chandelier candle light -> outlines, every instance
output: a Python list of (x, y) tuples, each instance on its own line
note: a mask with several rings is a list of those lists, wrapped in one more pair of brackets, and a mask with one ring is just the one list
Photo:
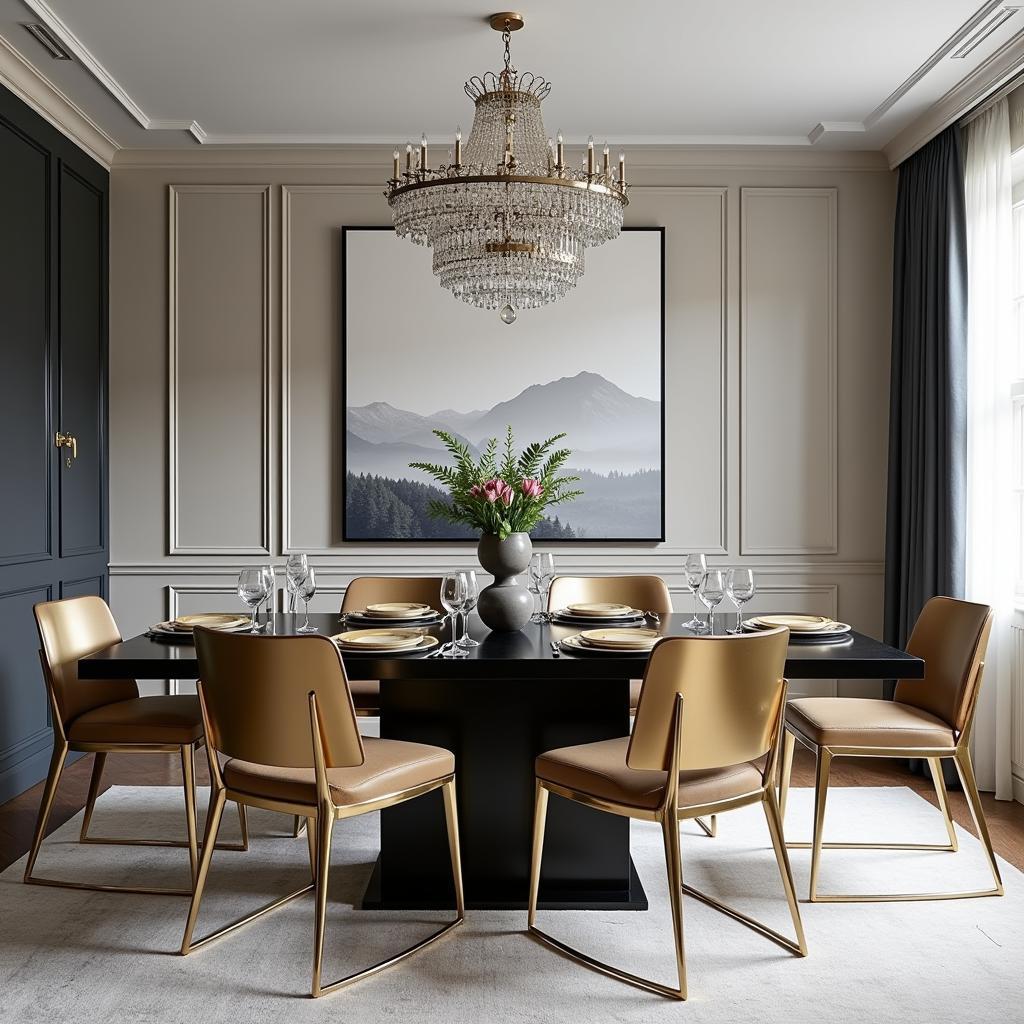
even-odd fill
[(550, 93), (551, 83), (528, 72), (521, 75), (511, 64), (509, 37), (525, 23), (521, 13), (503, 12), (489, 17), (490, 26), (503, 34), (504, 70), (469, 79), (464, 90), (476, 105), (472, 129), (464, 147), (461, 130), (456, 130), (453, 162), (430, 168), (426, 135), (422, 137), (416, 161), (411, 143), (406, 148), (405, 170), (400, 172), (400, 151), (394, 151), (392, 174), (386, 193), (398, 235), (433, 248), (433, 272), (456, 297), (479, 308), (499, 309), (502, 321), (514, 323), (519, 309), (540, 307), (561, 298), (583, 276), (585, 249), (619, 236), (628, 199), (624, 154), (619, 154), (617, 178), (612, 174), (607, 143), (599, 171), (596, 166), (593, 139), (589, 140), (584, 160), (578, 168), (566, 164), (562, 132), (554, 145), (545, 132), (540, 103)]

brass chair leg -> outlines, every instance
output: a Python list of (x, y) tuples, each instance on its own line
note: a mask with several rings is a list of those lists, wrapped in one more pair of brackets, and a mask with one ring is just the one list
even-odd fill
[(293, 820), (292, 838), (297, 838), (301, 836), (304, 829), (307, 827), (306, 820), (302, 815), (294, 815)]
[(198, 858), (197, 821), (195, 779), (194, 748), (191, 744), (181, 748), (181, 761), (185, 802), (187, 839), (188, 843), (190, 867), (190, 876), (194, 887), (196, 882), (198, 867)]
[(193, 949), (192, 938), (214, 851), (217, 837), (227, 797), (222, 789), (214, 793), (209, 810), (201, 856), (180, 951), (182, 955), (186, 955)]
[(717, 834), (717, 815), (711, 814), (709, 821), (705, 821), (705, 819), (700, 817), (694, 819), (698, 825), (708, 837), (715, 838)]
[(535, 809), (528, 908), (528, 930), (533, 930), (535, 925), (539, 886), (539, 879), (542, 860), (548, 801), (548, 790), (537, 780), (535, 790)]
[(682, 900), (683, 890), (683, 879), (679, 833), (679, 824), (674, 807), (664, 816), (662, 822), (670, 905), (672, 914), (673, 930), (677, 967), (678, 991), (667, 990), (664, 994), (683, 1000), (687, 999), (687, 986), (684, 941), (684, 929)]
[(958, 852), (958, 839), (956, 835), (955, 828), (951, 813), (947, 790), (944, 778), (942, 760), (937, 757), (927, 758), (936, 794), (938, 807), (943, 816), (949, 842), (949, 851)]
[(317, 847), (315, 827), (315, 817), (306, 818), (307, 824), (306, 831), (309, 853), (311, 877), (315, 880), (317, 867)]
[(24, 883), (33, 883), (37, 881), (31, 875), (44, 838), (47, 826), (68, 752), (68, 745), (57, 742), (54, 747), (39, 812), (31, 849), (27, 861), (24, 876)]
[(311, 993), (314, 998), (319, 997), (322, 991), (321, 981), (322, 975), (323, 946), (324, 942), (331, 848), (334, 821), (333, 808), (321, 806), (318, 810), (316, 843), (317, 851), (315, 882), (315, 897), (316, 905), (314, 935), (313, 965)]
[(443, 793), (447, 832), (456, 902), (457, 921), (463, 921), (465, 914), (465, 903), (461, 862), (461, 856), (456, 797), (455, 782), (454, 778), (443, 786)]
[(80, 833), (80, 842), (88, 842), (88, 831), (99, 792), (102, 774), (104, 769), (106, 758), (106, 752), (99, 751), (94, 754), (94, 761), (89, 790)]
[(781, 811), (773, 792), (770, 787), (766, 792), (764, 804), (765, 813), (792, 921), (797, 938), (796, 949), (789, 941), (782, 943), (788, 948), (802, 956), (807, 956), (807, 947), (791, 866), (785, 844)]
[(784, 827), (786, 807), (791, 780), (793, 759), (796, 740), (794, 735), (789, 731), (784, 729), (782, 762), (780, 772), (778, 806), (780, 819)]
[(1004, 889), (986, 821), (980, 795), (974, 774), (971, 756), (967, 746), (964, 742), (958, 749), (955, 761), (974, 821), (978, 836), (983, 846), (995, 886), (994, 890), (965, 895), (1004, 895)]
[(243, 852), (248, 850), (249, 844), (249, 838), (246, 806), (242, 803), (237, 801), (236, 805), (238, 810), (239, 823), (241, 835), (241, 839), (240, 848)]
[(822, 849), (824, 820), (832, 755), (828, 748), (818, 747), (815, 786), (815, 806), (812, 855), (809, 888), (809, 897), (811, 902), (817, 901), (817, 883)]

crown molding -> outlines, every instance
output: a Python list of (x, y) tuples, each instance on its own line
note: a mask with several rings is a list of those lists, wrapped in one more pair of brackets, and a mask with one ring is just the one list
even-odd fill
[(101, 165), (110, 170), (118, 144), (70, 98), (31, 64), (4, 38), (0, 35), (0, 82)]
[(929, 108), (925, 113), (890, 140), (883, 150), (890, 167), (894, 168), (942, 131), (968, 114), (971, 110), (1022, 72), (1024, 64), (1024, 29), (1021, 29), (995, 51), (981, 64)]

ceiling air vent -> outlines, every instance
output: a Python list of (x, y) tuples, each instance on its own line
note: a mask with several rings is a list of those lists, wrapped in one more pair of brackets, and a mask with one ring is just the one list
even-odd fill
[(995, 31), (1018, 12), (1020, 8), (1016, 6), (1004, 6), (996, 11), (978, 27), (976, 31), (971, 35), (955, 50), (949, 55), (951, 59), (961, 59), (965, 58)]
[(62, 60), (72, 60), (71, 54), (51, 30), (47, 26), (37, 23), (28, 23), (23, 26), (46, 50), (53, 59)]

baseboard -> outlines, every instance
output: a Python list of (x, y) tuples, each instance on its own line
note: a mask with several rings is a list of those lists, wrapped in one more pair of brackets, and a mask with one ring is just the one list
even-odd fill
[(1024, 777), (1014, 774), (1012, 777), (1012, 785), (1013, 799), (1019, 803), (1024, 804)]
[[(0, 773), (0, 805), (20, 795), (45, 779), (47, 775), (52, 754), (52, 739), (48, 738), (42, 748), (35, 751)], [(68, 755), (66, 768), (85, 755), (79, 751)]]

